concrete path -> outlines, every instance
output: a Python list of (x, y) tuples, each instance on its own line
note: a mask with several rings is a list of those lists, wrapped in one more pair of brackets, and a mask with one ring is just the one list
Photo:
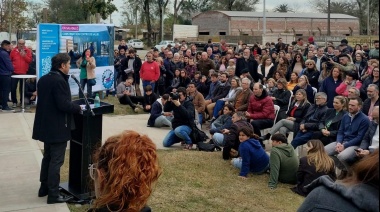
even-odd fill
[[(48, 212), (53, 211), (62, 212), (69, 211), (66, 204), (62, 204), (46, 205), (46, 197), (42, 198), (37, 197), (39, 185), (39, 175), (42, 156), (43, 143), (32, 139), (32, 132), (35, 113), (4, 113), (0, 112), (0, 204), (0, 212), (5, 211), (29, 211)], [(103, 116), (103, 132), (102, 141), (111, 136), (119, 133), (125, 130), (134, 130), (140, 133), (148, 135), (152, 139), (159, 149), (163, 149), (162, 142), (170, 128), (154, 128), (146, 127), (146, 125), (149, 114), (142, 114), (140, 115), (112, 116)], [(176, 145), (179, 149), (181, 145)]]

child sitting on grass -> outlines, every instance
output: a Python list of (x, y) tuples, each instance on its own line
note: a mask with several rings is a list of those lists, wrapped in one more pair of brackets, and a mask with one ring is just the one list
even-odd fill
[(256, 174), (263, 174), (268, 170), (269, 166), (269, 156), (268, 156), (258, 140), (253, 139), (253, 131), (251, 128), (244, 126), (239, 131), (239, 140), (241, 143), (239, 147), (239, 153), (240, 157), (232, 159), (231, 162), (235, 167), (240, 169), (239, 178), (246, 179), (249, 172)]

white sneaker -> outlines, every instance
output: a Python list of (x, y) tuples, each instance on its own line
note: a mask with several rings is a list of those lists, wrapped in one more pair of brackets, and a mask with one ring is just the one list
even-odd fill
[(137, 106), (134, 110), (135, 113), (138, 113), (139, 112), (139, 108)]
[(12, 108), (16, 108), (17, 106), (17, 104), (15, 103), (13, 103)]

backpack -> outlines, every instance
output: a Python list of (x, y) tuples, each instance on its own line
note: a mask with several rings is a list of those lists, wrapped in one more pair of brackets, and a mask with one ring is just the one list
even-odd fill
[(191, 139), (193, 144), (197, 144), (199, 142), (203, 142), (207, 140), (208, 138), (208, 137), (205, 132), (204, 133), (201, 129), (201, 126), (199, 122), (198, 113), (195, 109), (195, 116), (192, 126), (192, 130), (190, 136)]

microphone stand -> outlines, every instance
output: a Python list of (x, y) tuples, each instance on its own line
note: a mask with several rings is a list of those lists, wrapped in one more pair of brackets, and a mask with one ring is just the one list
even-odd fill
[(72, 74), (71, 79), (72, 77), (77, 84), (80, 90), (83, 95), (85, 102), (87, 110), (89, 110), (92, 116), (95, 116), (95, 114), (92, 109), (85, 94), (84, 93), (83, 89), (81, 87), (79, 82), (75, 76), (74, 78)]

